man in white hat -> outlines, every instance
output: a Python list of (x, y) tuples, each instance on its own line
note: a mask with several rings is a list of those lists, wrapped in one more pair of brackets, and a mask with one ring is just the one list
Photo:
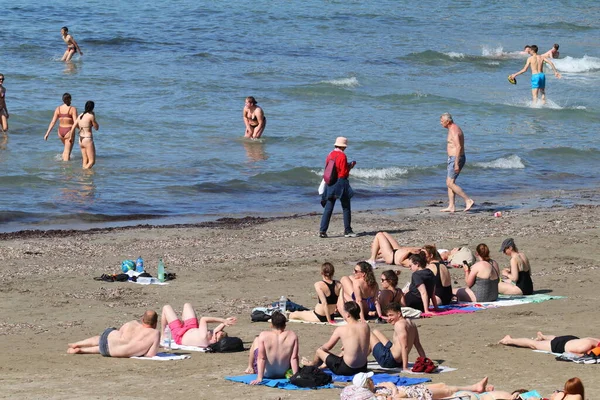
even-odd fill
[(350, 171), (355, 165), (356, 161), (348, 163), (347, 158), (344, 152), (347, 147), (348, 141), (346, 137), (338, 137), (334, 143), (335, 149), (329, 153), (325, 161), (326, 169), (329, 162), (333, 161), (335, 165), (335, 171), (337, 174), (337, 179), (333, 179), (328, 183), (322, 196), (322, 203), (324, 207), (324, 211), (321, 219), (319, 236), (322, 238), (327, 238), (327, 231), (336, 200), (340, 199), (343, 211), (344, 229), (344, 237), (355, 237), (357, 236), (353, 231), (351, 227), (351, 205), (350, 200), (354, 193), (349, 183), (348, 179)]

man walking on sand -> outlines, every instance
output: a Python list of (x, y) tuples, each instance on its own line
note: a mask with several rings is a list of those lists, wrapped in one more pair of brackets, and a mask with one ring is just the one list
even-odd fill
[(285, 315), (279, 312), (274, 312), (271, 317), (271, 330), (262, 332), (254, 341), (250, 349), (249, 364), (245, 372), (257, 374), (257, 378), (250, 383), (252, 385), (260, 384), (264, 378), (284, 378), (287, 371), (291, 369), (294, 374), (298, 372), (299, 368), (298, 351), (298, 336), (292, 331), (285, 331), (287, 321)]
[(127, 358), (137, 356), (143, 356), (152, 357), (156, 355), (159, 344), (159, 340), (160, 334), (156, 328), (157, 324), (157, 315), (155, 311), (149, 310), (144, 313), (141, 323), (135, 320), (125, 323), (120, 329), (110, 328), (106, 329), (101, 335), (92, 337), (75, 343), (68, 344), (68, 348), (67, 352), (70, 354), (101, 354), (106, 357), (112, 357)]
[[(323, 362), (335, 375), (352, 376), (358, 373), (367, 371), (367, 358), (370, 351), (370, 328), (366, 322), (360, 322), (360, 307), (354, 300), (344, 303), (342, 315), (347, 325), (336, 328), (328, 341), (317, 350), (313, 360), (303, 358), (302, 363), (305, 365), (321, 366)], [(330, 351), (341, 339), (343, 354), (339, 356), (330, 353)]]
[(542, 104), (546, 104), (545, 85), (545, 75), (543, 71), (544, 63), (550, 65), (556, 77), (560, 80), (561, 75), (557, 70), (553, 62), (544, 56), (538, 55), (538, 45), (531, 45), (529, 53), (530, 55), (524, 67), (516, 73), (509, 76), (510, 79), (514, 79), (517, 76), (525, 72), (530, 68), (532, 75), (531, 79), (532, 95), (532, 102), (534, 106), (537, 103), (539, 94), (541, 93), (541, 100)]
[(447, 152), (448, 156), (447, 167), (447, 177), (446, 181), (448, 192), (449, 204), (447, 208), (440, 210), (443, 212), (455, 212), (455, 195), (462, 197), (466, 205), (464, 211), (469, 211), (474, 204), (473, 200), (467, 196), (460, 186), (458, 186), (455, 182), (466, 162), (466, 158), (464, 148), (464, 135), (462, 130), (458, 125), (454, 123), (452, 116), (448, 113), (443, 113), (440, 118), (441, 125), (448, 130), (447, 143)]
[(417, 326), (410, 320), (405, 319), (402, 314), (402, 309), (400, 303), (394, 302), (389, 304), (386, 310), (387, 322), (394, 325), (394, 330), (392, 342), (390, 342), (384, 334), (378, 330), (374, 330), (371, 334), (371, 345), (373, 356), (380, 366), (384, 368), (401, 368), (408, 372), (408, 356), (414, 345), (420, 357), (426, 358), (425, 352), (420, 342)]

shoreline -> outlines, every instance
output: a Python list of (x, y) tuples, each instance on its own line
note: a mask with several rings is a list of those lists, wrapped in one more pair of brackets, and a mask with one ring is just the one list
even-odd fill
[[(151, 229), (202, 228), (206, 227), (217, 228), (227, 228), (231, 226), (241, 227), (269, 222), (274, 220), (299, 218), (307, 216), (322, 215), (322, 210), (317, 211), (305, 211), (291, 214), (282, 212), (266, 213), (247, 213), (215, 215), (213, 219), (193, 218), (158, 217), (153, 219), (126, 219), (92, 223), (52, 224), (45, 228), (31, 227), (27, 225), (6, 230), (0, 225), (0, 240), (6, 240), (18, 238), (63, 237), (75, 235), (81, 233), (98, 234), (115, 231), (125, 231), (139, 229)], [(501, 212), (561, 207), (574, 207), (579, 205), (592, 206), (600, 206), (600, 188), (594, 189), (582, 189), (547, 191), (519, 192), (512, 195), (504, 195), (475, 204), (475, 208), (468, 212), (472, 214)], [(371, 208), (354, 207), (353, 201), (353, 213), (397, 213), (405, 211), (410, 214), (431, 208), (442, 208), (448, 199), (433, 199), (428, 201), (421, 201), (420, 205), (399, 208), (395, 207)], [(172, 222), (160, 223), (161, 220), (174, 221), (180, 219), (185, 221), (190, 219), (194, 222)], [(463, 214), (462, 209), (458, 208), (455, 214)], [(338, 204), (333, 214), (341, 210)], [(89, 225), (81, 228), (77, 227), (81, 225)], [(457, 203), (461, 208), (463, 203)], [(448, 213), (439, 213), (443, 215)]]

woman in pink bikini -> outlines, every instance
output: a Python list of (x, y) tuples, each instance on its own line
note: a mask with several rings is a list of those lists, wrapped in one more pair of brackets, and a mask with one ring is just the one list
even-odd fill
[(70, 131), (77, 117), (77, 111), (75, 107), (71, 106), (71, 95), (68, 93), (64, 93), (62, 99), (64, 104), (57, 107), (55, 110), (54, 114), (43, 140), (47, 140), (50, 133), (54, 127), (57, 120), (59, 121), (58, 134), (59, 139), (61, 140), (64, 146), (64, 150), (62, 156), (62, 161), (69, 161), (71, 154), (74, 142), (72, 137), (67, 138)]

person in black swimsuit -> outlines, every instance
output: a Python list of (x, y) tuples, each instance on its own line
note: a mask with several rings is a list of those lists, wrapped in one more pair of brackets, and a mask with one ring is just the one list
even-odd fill
[(266, 118), (261, 107), (257, 105), (257, 100), (252, 96), (246, 97), (246, 99), (243, 111), (243, 118), (245, 125), (245, 137), (252, 139), (259, 139), (262, 135), (266, 126)]
[(315, 307), (315, 311), (298, 311), (290, 313), (289, 318), (295, 320), (301, 320), (311, 322), (324, 322), (335, 323), (333, 316), (336, 310), (336, 306), (340, 292), (342, 286), (340, 282), (333, 279), (335, 270), (333, 265), (326, 261), (321, 267), (321, 272), (322, 280), (314, 284), (318, 299), (318, 303)]
[(503, 294), (516, 295), (529, 295), (533, 294), (533, 283), (531, 277), (531, 269), (529, 261), (525, 254), (518, 251), (517, 247), (512, 238), (504, 240), (499, 251), (510, 257), (510, 269), (506, 268), (502, 270), (502, 275), (506, 279), (498, 284), (499, 292)]
[(445, 264), (443, 263), (435, 245), (425, 245), (424, 248), (429, 269), (433, 272), (436, 277), (435, 294), (438, 304), (447, 305), (452, 301), (453, 296), (450, 274)]
[(508, 334), (498, 343), (505, 345), (517, 347), (528, 348), (561, 354), (567, 352), (582, 356), (589, 351), (600, 346), (600, 339), (591, 337), (581, 338), (570, 335), (561, 336), (545, 335), (541, 332), (537, 332), (537, 339), (521, 338), (513, 338)]
[(435, 277), (432, 271), (427, 268), (427, 264), (424, 251), (420, 253), (411, 255), (409, 258), (411, 265), (412, 274), (410, 286), (402, 299), (402, 306), (409, 307), (420, 310), (423, 312), (428, 312), (430, 300), (432, 302), (435, 310), (438, 311), (437, 302), (434, 291), (435, 287)]
[(397, 272), (391, 270), (387, 270), (382, 272), (380, 280), (382, 289), (380, 290), (376, 304), (377, 313), (380, 319), (385, 319), (386, 316), (384, 311), (391, 302), (400, 303), (404, 294), (401, 289), (397, 288), (399, 271)]

